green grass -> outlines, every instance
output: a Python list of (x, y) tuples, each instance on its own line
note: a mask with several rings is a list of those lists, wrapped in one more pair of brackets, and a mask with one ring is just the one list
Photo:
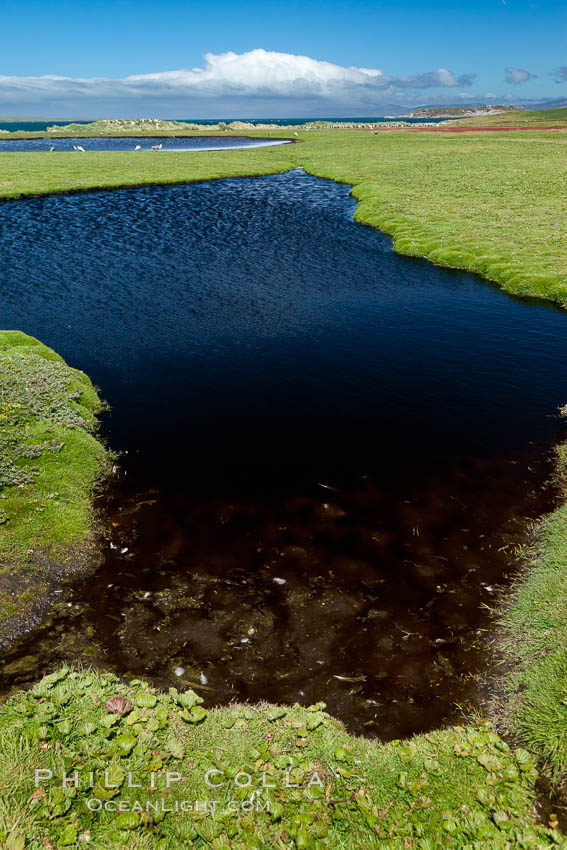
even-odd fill
[[(223, 177), (270, 174), (301, 166), (310, 173), (353, 185), (353, 194), (359, 201), (355, 219), (391, 234), (397, 251), (414, 256), (423, 256), (436, 263), (478, 272), (514, 295), (543, 297), (567, 306), (567, 135), (551, 131), (478, 134), (433, 134), (398, 131), (377, 133), (343, 130), (299, 130), (300, 144), (240, 151), (172, 153), (130, 152), (33, 154), (0, 154), (0, 199), (99, 188), (205, 180)], [(265, 137), (265, 133), (249, 131), (248, 135)], [(285, 137), (285, 132), (274, 133), (272, 137)]]
[[(30, 692), (17, 694), (0, 709), (0, 839), (8, 850), (54, 847), (143, 848), (162, 850), (300, 850), (392, 848), (421, 850), (567, 847), (567, 843), (555, 830), (535, 824), (532, 797), (537, 774), (533, 760), (525, 750), (512, 751), (487, 724), (459, 727), (385, 745), (348, 735), (340, 723), (326, 715), (323, 703), (309, 708), (237, 705), (206, 711), (194, 691), (159, 693), (137, 679), (125, 685), (112, 675), (64, 668), (40, 681)], [(183, 811), (180, 804), (215, 801), (215, 812)], [(122, 698), (121, 714), (111, 713), (104, 704), (113, 697)], [(63, 773), (76, 775), (76, 783), (63, 786)]]
[(34, 601), (29, 587), (48, 579), (49, 563), (79, 559), (80, 549), (88, 539), (93, 527), (92, 492), (106, 462), (106, 452), (96, 438), (96, 415), (102, 406), (88, 376), (67, 366), (57, 354), (36, 340), (18, 331), (0, 331), (0, 617), (23, 613), (25, 600)]
[[(510, 667), (505, 683), (503, 698), (503, 728), (508, 728), (514, 736), (544, 761), (546, 772), (563, 794), (567, 792), (567, 632), (567, 504), (563, 504), (541, 522), (529, 569), (519, 583), (503, 618), (504, 636), (502, 649)], [(564, 489), (567, 493), (567, 443), (558, 449), (558, 463)]]
[(557, 109), (523, 111), (503, 113), (495, 115), (481, 116), (459, 120), (457, 126), (523, 126), (536, 126), (542, 124), (564, 125), (567, 126), (567, 108), (559, 108)]

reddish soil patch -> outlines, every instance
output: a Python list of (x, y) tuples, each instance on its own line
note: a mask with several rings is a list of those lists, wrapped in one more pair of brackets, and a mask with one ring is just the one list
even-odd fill
[(433, 133), (463, 133), (486, 132), (518, 131), (535, 130), (567, 130), (567, 124), (563, 125), (540, 125), (518, 126), (493, 126), (473, 127), (469, 126), (465, 127), (422, 127), (418, 126), (394, 128), (388, 128), (389, 131), (398, 130), (411, 130), (412, 132)]
[(427, 128), (412, 128), (412, 130), (417, 129), (418, 132), (435, 132), (452, 133), (481, 132), (494, 132), (526, 130), (567, 130), (567, 125), (530, 125), (528, 126), (495, 126), (473, 127), (469, 126), (465, 127)]

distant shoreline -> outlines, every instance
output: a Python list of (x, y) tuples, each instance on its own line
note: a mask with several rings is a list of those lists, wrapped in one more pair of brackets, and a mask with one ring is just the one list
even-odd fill
[[(211, 119), (163, 119), (210, 126), (214, 126), (220, 123), (230, 123), (235, 120), (255, 125), (264, 124), (274, 124), (280, 127), (295, 126), (301, 126), (318, 121), (340, 123), (388, 123), (394, 121), (401, 121), (418, 124), (433, 120), (437, 122), (448, 120), (447, 117), (437, 119), (417, 118), (408, 118), (404, 116), (380, 116), (376, 117), (370, 117), (290, 118)], [(89, 124), (101, 119), (69, 119), (13, 118), (0, 116), (0, 130), (7, 130), (11, 132), (46, 132), (48, 126), (58, 125), (65, 126), (69, 124)]]

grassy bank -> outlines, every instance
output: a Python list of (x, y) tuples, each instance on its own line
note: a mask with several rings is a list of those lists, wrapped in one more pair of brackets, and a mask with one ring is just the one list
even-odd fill
[[(534, 753), (544, 760), (545, 771), (563, 793), (567, 794), (567, 738), (565, 731), (567, 724), (567, 502), (541, 522), (531, 557), (530, 569), (519, 583), (503, 620), (504, 633), (503, 652), (512, 669), (506, 678), (502, 704), (499, 708), (503, 715), (503, 726)], [(558, 470), (563, 491), (567, 495), (567, 443), (558, 449)]]
[(31, 615), (37, 604), (43, 602), (55, 575), (74, 571), (88, 559), (88, 545), (92, 527), (92, 490), (105, 464), (105, 451), (94, 435), (100, 402), (87, 376), (67, 366), (57, 354), (31, 337), (16, 331), (1, 331), (0, 339), (0, 635), (9, 634)]
[(350, 848), (471, 848), (524, 848), (567, 847), (567, 843), (556, 831), (534, 824), (532, 795), (536, 772), (531, 757), (523, 750), (511, 751), (488, 725), (455, 728), (385, 745), (347, 735), (340, 724), (324, 713), (322, 704), (310, 708), (236, 705), (207, 712), (194, 692), (160, 694), (138, 680), (124, 685), (112, 675), (63, 669), (39, 682), (30, 692), (17, 695), (0, 709), (0, 838), (8, 849), (57, 847), (136, 848), (239, 850)]
[[(299, 144), (260, 149), (216, 152), (106, 153), (0, 154), (0, 198), (17, 198), (29, 195), (156, 183), (181, 182), (250, 175), (270, 174), (301, 166), (310, 173), (353, 185), (353, 194), (359, 201), (356, 217), (359, 222), (380, 228), (391, 235), (398, 252), (425, 257), (438, 264), (476, 271), (514, 295), (543, 297), (567, 306), (567, 173), (566, 169), (567, 135), (551, 131), (454, 135), (382, 131), (377, 134), (353, 130), (299, 130)], [(265, 137), (265, 132), (247, 131), (247, 135)], [(286, 137), (284, 130), (271, 137)]]

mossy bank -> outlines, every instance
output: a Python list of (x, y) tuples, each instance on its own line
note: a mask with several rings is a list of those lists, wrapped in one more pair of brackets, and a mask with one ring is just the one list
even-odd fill
[[(567, 644), (567, 503), (565, 500), (554, 512), (542, 520), (535, 536), (527, 571), (520, 577), (503, 617), (503, 634), (502, 649), (510, 671), (504, 678), (503, 689), (497, 709), (503, 730), (507, 730), (540, 758), (545, 771), (563, 797), (567, 798)], [(557, 475), (563, 498), (567, 500), (567, 442), (557, 448)]]
[(317, 704), (308, 708), (236, 705), (207, 711), (194, 691), (159, 693), (138, 679), (125, 684), (112, 675), (64, 668), (40, 681), (30, 692), (17, 694), (0, 709), (0, 839), (8, 850), (72, 847), (220, 850), (319, 850), (339, 848), (492, 849), (567, 847), (567, 843), (556, 830), (535, 823), (533, 792), (537, 774), (532, 757), (524, 750), (511, 750), (487, 724), (458, 727), (384, 745), (350, 735)]
[(108, 461), (104, 447), (96, 437), (97, 417), (101, 403), (89, 379), (85, 374), (67, 366), (60, 356), (36, 340), (18, 331), (0, 331), (0, 639), (5, 641), (31, 625), (40, 617), (57, 582), (94, 564), (96, 548), (93, 543), (94, 517), (92, 501), (94, 489)]

